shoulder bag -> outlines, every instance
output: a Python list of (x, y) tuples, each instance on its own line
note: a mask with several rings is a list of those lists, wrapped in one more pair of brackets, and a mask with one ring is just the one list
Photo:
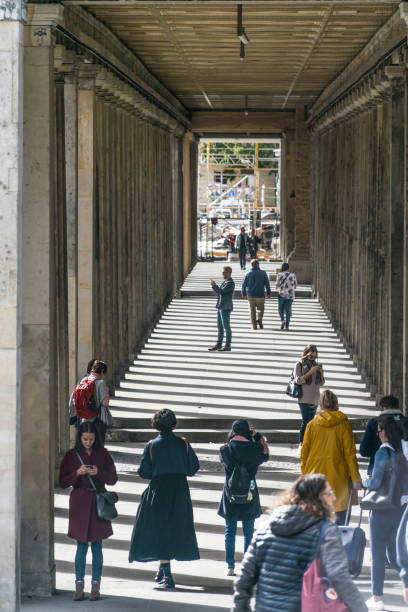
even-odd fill
[[(94, 491), (96, 499), (96, 508), (97, 516), (101, 519), (107, 520), (111, 520), (115, 519), (118, 515), (115, 504), (118, 500), (118, 495), (112, 491), (98, 492), (91, 476), (87, 474), (89, 480), (93, 491)], [(79, 451), (75, 451), (79, 460), (82, 465), (84, 465), (84, 463), (78, 452)]]
[(360, 505), (363, 510), (383, 510), (394, 509), (400, 507), (398, 491), (399, 493), (398, 472), (397, 465), (395, 459), (387, 447), (385, 447), (389, 456), (389, 460), (384, 472), (383, 478), (380, 487), (375, 490), (369, 490), (361, 500)]
[(303, 576), (301, 599), (301, 612), (349, 612), (349, 608), (342, 601), (328, 579), (324, 577), (321, 560), (319, 554), (319, 548), (328, 524), (328, 520), (322, 520), (313, 557), (306, 570)]
[(293, 373), (292, 374), (287, 385), (286, 392), (286, 394), (294, 398), (300, 399), (302, 396), (302, 385), (296, 383), (295, 380)]

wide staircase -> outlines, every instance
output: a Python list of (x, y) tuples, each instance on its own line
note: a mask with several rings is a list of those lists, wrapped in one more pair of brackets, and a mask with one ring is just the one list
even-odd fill
[[(230, 609), (232, 579), (225, 576), (224, 545), (224, 522), (216, 513), (225, 476), (218, 460), (218, 447), (226, 441), (233, 419), (246, 418), (270, 443), (270, 460), (260, 468), (258, 480), (262, 503), (266, 509), (277, 493), (287, 488), (299, 474), (297, 448), (300, 419), (297, 403), (284, 393), (293, 367), (305, 346), (313, 341), (319, 347), (319, 360), (324, 366), (326, 385), (338, 395), (341, 409), (348, 415), (358, 441), (368, 418), (375, 413), (375, 405), (355, 367), (318, 301), (312, 298), (310, 287), (301, 287), (293, 307), (293, 316), (289, 332), (280, 330), (276, 294), (267, 302), (263, 330), (252, 330), (246, 301), (235, 299), (232, 320), (232, 351), (228, 353), (207, 352), (216, 341), (216, 315), (214, 294), (209, 287), (209, 279), (221, 277), (222, 264), (199, 263), (181, 289), (180, 296), (172, 301), (143, 349), (129, 369), (110, 403), (116, 426), (108, 434), (107, 446), (117, 465), (119, 481), (115, 488), (120, 498), (118, 509), (120, 514), (114, 525), (114, 536), (104, 543), (104, 567), (103, 592), (111, 596), (119, 595), (134, 598), (134, 610), (224, 611)], [(152, 589), (156, 564), (129, 564), (127, 560), (129, 542), (140, 497), (147, 484), (136, 474), (144, 444), (155, 436), (149, 422), (155, 411), (165, 407), (173, 409), (178, 417), (177, 434), (187, 436), (200, 458), (200, 472), (189, 480), (201, 560), (196, 562), (172, 564), (178, 588), (174, 592), (166, 593)], [(68, 491), (56, 491), (56, 537), (57, 587), (63, 589), (72, 589), (74, 546), (67, 537)], [(403, 610), (397, 573), (392, 572), (387, 575), (387, 610)], [(358, 582), (365, 594), (369, 594), (369, 554), (367, 550), (363, 573)], [(233, 276), (239, 288), (243, 273), (233, 263)], [(241, 560), (243, 541), (240, 529), (237, 541), (237, 560)], [(263, 266), (271, 274), (277, 265), (268, 264)], [(363, 459), (361, 466), (364, 476), (366, 463)], [(367, 516), (363, 516), (363, 527), (367, 527)]]

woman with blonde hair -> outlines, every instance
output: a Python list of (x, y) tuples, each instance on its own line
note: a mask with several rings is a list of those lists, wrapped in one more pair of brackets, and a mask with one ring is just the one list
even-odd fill
[(315, 556), (317, 546), (325, 577), (330, 583), (332, 600), (337, 594), (350, 612), (368, 612), (362, 596), (353, 582), (348, 570), (348, 564), (338, 528), (332, 523), (334, 493), (326, 477), (321, 474), (309, 474), (300, 477), (286, 493), (280, 497), (268, 521), (256, 533), (243, 559), (240, 575), (234, 585), (234, 604), (231, 612), (249, 612), (253, 589), (257, 584), (255, 610), (259, 612), (281, 611), (290, 612), (300, 612), (301, 607), (303, 574)]
[(293, 374), (296, 384), (302, 385), (302, 393), (298, 401), (302, 417), (302, 421), (299, 434), (299, 445), (302, 446), (304, 435), (308, 422), (314, 418), (319, 400), (321, 386), (325, 384), (324, 374), (322, 365), (317, 363), (318, 355), (317, 345), (309, 344), (304, 348), (302, 356), (295, 366)]
[(337, 514), (337, 524), (343, 525), (345, 521), (349, 497), (350, 485), (355, 489), (361, 489), (361, 479), (357, 465), (355, 441), (350, 422), (345, 414), (339, 410), (337, 397), (331, 390), (325, 390), (320, 399), (320, 413), (307, 425), (301, 452), (301, 474), (321, 473), (326, 475), (336, 495), (335, 510)]

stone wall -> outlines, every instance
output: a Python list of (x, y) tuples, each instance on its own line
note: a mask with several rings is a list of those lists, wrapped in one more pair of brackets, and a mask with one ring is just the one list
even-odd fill
[(314, 288), (363, 375), (371, 392), (379, 395), (392, 393), (401, 399), (403, 406), (407, 407), (407, 373), (405, 343), (407, 323), (405, 291), (407, 266), (406, 159), (407, 98), (405, 53), (402, 49), (366, 78), (313, 121), (312, 170), (312, 243)]

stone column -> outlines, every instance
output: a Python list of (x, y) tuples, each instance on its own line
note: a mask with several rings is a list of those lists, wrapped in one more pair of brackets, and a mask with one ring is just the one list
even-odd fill
[(55, 172), (55, 91), (52, 35), (50, 26), (26, 26), (25, 32), (24, 77), (24, 166), (22, 292), (23, 302), (22, 316), (23, 322), (22, 353), (22, 451), (22, 587), (25, 594), (50, 595), (55, 587), (53, 524), (54, 444), (54, 414), (56, 403), (54, 384), (50, 383), (55, 375), (55, 365), (52, 361), (54, 339), (53, 332), (55, 261), (53, 248), (54, 234)]
[(185, 276), (189, 273), (191, 265), (191, 251), (192, 247), (191, 226), (192, 217), (191, 212), (191, 165), (190, 144), (193, 140), (193, 136), (191, 132), (185, 134), (183, 141), (183, 271)]
[(295, 209), (294, 202), (294, 198), (296, 183), (296, 168), (295, 164), (296, 156), (296, 151), (295, 130), (286, 130), (283, 137), (282, 142), (281, 173), (282, 177), (281, 196), (281, 225), (280, 229), (281, 251), (282, 259), (287, 260), (294, 247)]
[(77, 276), (78, 316), (77, 325), (78, 333), (77, 356), (77, 377), (82, 376), (88, 362), (93, 356), (93, 283), (94, 221), (95, 166), (94, 141), (95, 101), (94, 85), (98, 66), (83, 64), (78, 69), (78, 80), (79, 88), (77, 93), (78, 155), (77, 161), (78, 183), (78, 200), (77, 219), (78, 223), (77, 240), (77, 261), (78, 265)]
[(0, 531), (2, 539), (0, 554), (0, 612), (8, 612), (20, 610), (20, 532), (21, 510), (20, 462), (21, 442), (20, 432), (21, 412), (21, 222), (23, 123), (23, 42), (24, 2), (9, 3), (0, 1), (0, 52), (2, 71), (0, 94), (0, 105), (2, 112), (0, 151), (0, 291), (0, 368), (2, 372), (0, 391), (2, 414), (2, 435), (0, 457), (0, 489), (2, 493), (0, 503)]
[(310, 158), (311, 148), (311, 138), (304, 121), (303, 109), (296, 109), (296, 182), (294, 203), (295, 207), (295, 246), (294, 250), (288, 258), (292, 269), (296, 274), (298, 282), (303, 283), (310, 283), (312, 279), (312, 269), (310, 249), (310, 229), (311, 225), (310, 202), (310, 182), (311, 162)]
[(180, 246), (182, 243), (182, 235), (183, 223), (181, 211), (181, 204), (180, 163), (180, 140), (184, 133), (184, 128), (179, 128), (179, 130), (171, 136), (171, 160), (172, 182), (173, 219), (173, 225), (172, 229), (173, 237), (172, 245), (173, 255), (173, 295), (176, 295), (183, 272), (183, 268), (181, 260), (181, 253)]
[(406, 163), (406, 128), (405, 124), (406, 106), (405, 68), (401, 66), (388, 66), (386, 70), (387, 77), (392, 80), (391, 121), (391, 148), (390, 171), (390, 200), (389, 267), (388, 271), (389, 279), (389, 319), (388, 324), (390, 357), (388, 362), (389, 372), (389, 391), (403, 401), (404, 395), (405, 380), (404, 363), (406, 359), (404, 355), (404, 298), (405, 242), (406, 238), (404, 230), (405, 225), (406, 193), (405, 173)]

